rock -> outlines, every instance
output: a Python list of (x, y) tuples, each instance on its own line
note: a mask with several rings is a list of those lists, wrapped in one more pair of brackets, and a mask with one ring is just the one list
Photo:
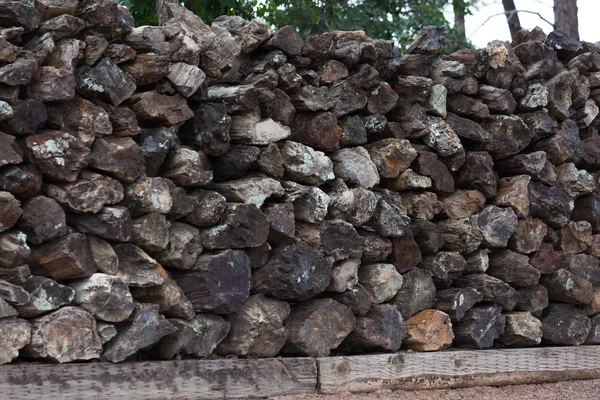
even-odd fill
[(465, 269), (465, 273), (477, 273), (486, 272), (489, 267), (489, 249), (481, 249), (472, 253), (467, 256), (467, 268)]
[(570, 261), (568, 267), (569, 271), (585, 279), (593, 285), (594, 287), (600, 285), (600, 274), (597, 272), (600, 272), (600, 260), (593, 256), (585, 254), (577, 254), (575, 255), (569, 255)]
[(537, 284), (540, 278), (540, 271), (529, 264), (529, 259), (527, 256), (507, 250), (499, 250), (501, 251), (491, 253), (489, 257), (489, 267), (487, 271), (488, 274), (505, 282), (516, 288), (527, 287)]
[(202, 251), (202, 248), (199, 229), (181, 222), (173, 222), (170, 226), (167, 239), (168, 243), (167, 247), (155, 253), (156, 260), (164, 266), (181, 269), (188, 269), (192, 268), (197, 258)]
[[(340, 119), (339, 122), (342, 129), (342, 135), (340, 139), (340, 146), (345, 147), (355, 145), (362, 145), (367, 143), (367, 132), (365, 128), (364, 123), (359, 116), (345, 116)], [(371, 155), (372, 160), (376, 162), (373, 155)]]
[(454, 338), (454, 334), (452, 330), (452, 323), (448, 314), (437, 310), (423, 310), (406, 321), (406, 326), (407, 336), (404, 342), (404, 346), (410, 350), (419, 351), (438, 351), (450, 346)]
[(469, 310), (461, 321), (454, 325), (454, 335), (455, 333), (454, 345), (461, 347), (480, 349), (492, 347), (495, 340), (499, 338), (505, 331), (506, 317), (501, 313), (502, 307), (495, 305), (475, 307)]
[(8, 229), (14, 226), (22, 215), (23, 213), (20, 202), (9, 192), (0, 192), (0, 232), (6, 231)]
[(159, 285), (146, 287), (135, 287), (131, 288), (131, 294), (136, 301), (159, 305), (159, 312), (167, 317), (178, 318), (182, 318), (190, 321), (194, 316), (194, 308), (191, 302), (188, 300), (183, 291), (171, 277), (167, 276), (163, 283)]
[(116, 180), (89, 170), (82, 170), (77, 180), (71, 183), (47, 183), (43, 186), (45, 194), (62, 206), (75, 213), (99, 213), (105, 205), (111, 205), (120, 202), (123, 198), (123, 186)]
[(505, 314), (506, 320), (506, 325), (505, 330), (499, 339), (499, 342), (508, 347), (520, 347), (535, 346), (540, 344), (542, 339), (542, 323), (529, 312), (511, 312)]
[(534, 146), (534, 151), (545, 151), (548, 159), (552, 164), (557, 165), (563, 164), (565, 162), (577, 159), (581, 152), (581, 141), (578, 132), (577, 124), (573, 121), (567, 120), (560, 124), (558, 130), (555, 135), (537, 142)]
[(420, 266), (426, 271), (433, 276), (434, 282), (438, 282), (438, 285), (449, 285), (459, 276), (466, 267), (466, 261), (458, 252), (439, 252), (434, 255), (422, 257), (424, 258)]
[(530, 254), (539, 250), (548, 231), (548, 227), (541, 220), (534, 218), (527, 218), (523, 220), (519, 220), (518, 226), (509, 241), (508, 246), (510, 249), (523, 254)]
[(450, 194), (454, 192), (454, 180), (447, 167), (440, 161), (434, 153), (424, 151), (420, 151), (413, 165), (413, 169), (420, 174), (430, 177), (433, 183), (433, 189), (438, 192)]
[(82, 280), (74, 281), (68, 285), (75, 291), (74, 303), (83, 309), (89, 312), (100, 320), (110, 322), (121, 322), (128, 318), (133, 311), (135, 307), (130, 291), (124, 281), (117, 277), (99, 273), (95, 273), (90, 277)]
[(585, 342), (587, 344), (595, 344), (599, 342), (599, 322), (600, 318), (597, 317), (599, 316), (595, 316), (591, 318), (591, 325), (592, 327), (590, 332)]
[(227, 115), (227, 111), (225, 105), (221, 103), (203, 103), (193, 110), (194, 114), (194, 118), (187, 121), (183, 129), (196, 145), (201, 146), (201, 148), (206, 154), (216, 156), (224, 154), (228, 150), (230, 138), (229, 132), (231, 121), (231, 117)]
[(288, 55), (299, 55), (303, 45), (303, 41), (302, 40), (293, 27), (288, 25), (283, 27), (272, 33), (271, 37), (262, 45), (268, 49), (279, 49)]
[(237, 202), (243, 202), (247, 204), (254, 204), (259, 207), (263, 204), (265, 200), (272, 196), (284, 196), (284, 189), (278, 181), (260, 174), (249, 174), (243, 178), (214, 185), (218, 191), (224, 195), (227, 200)]
[(520, 99), (519, 104), (519, 109), (527, 111), (531, 111), (542, 107), (546, 107), (548, 103), (548, 89), (543, 85), (539, 83), (534, 83), (527, 86), (527, 91), (524, 97)]
[(591, 255), (595, 257), (600, 258), (600, 247), (597, 246), (600, 246), (600, 235), (593, 235), (592, 238), (592, 243), (588, 248), (585, 253)]
[(342, 293), (330, 295), (333, 299), (351, 308), (353, 313), (358, 316), (365, 316), (371, 308), (372, 302), (372, 295), (364, 288), (359, 284), (354, 287)]
[(349, 334), (339, 348), (342, 350), (356, 353), (369, 349), (373, 351), (389, 351), (394, 352), (399, 350), (406, 335), (406, 331), (405, 324), (399, 311), (393, 305), (385, 304), (380, 304), (372, 307), (370, 311), (365, 315), (356, 319), (356, 327), (354, 331)]
[(411, 223), (411, 228), (415, 242), (419, 248), (420, 252), (426, 254), (435, 254), (444, 244), (444, 240), (437, 225), (427, 220), (421, 220), (413, 220)]
[(449, 111), (462, 117), (471, 119), (480, 120), (490, 117), (490, 112), (486, 104), (480, 101), (462, 94), (454, 94), (447, 97), (447, 107)]
[[(225, 181), (244, 177), (249, 169), (254, 167), (261, 153), (260, 148), (252, 146), (242, 145), (235, 145), (230, 147), (229, 151), (223, 155), (217, 158), (213, 166), (216, 181)], [(279, 153), (279, 158), (281, 158), (281, 153)]]
[(130, 214), (126, 208), (122, 207), (104, 207), (96, 214), (70, 214), (67, 216), (68, 223), (74, 226), (81, 232), (92, 234), (108, 240), (112, 240), (120, 242), (127, 242), (131, 237), (133, 226)]
[(518, 218), (511, 208), (502, 208), (494, 206), (486, 206), (483, 210), (471, 217), (471, 223), (481, 231), (484, 240), (484, 244), (491, 247), (506, 247), (511, 236), (516, 230), (518, 226)]
[(96, 271), (96, 266), (93, 260), (86, 235), (78, 233), (71, 233), (54, 240), (43, 244), (34, 248), (31, 255), (28, 260), (31, 269), (34, 274), (47, 276), (58, 281), (89, 277)]
[(558, 187), (548, 187), (540, 183), (531, 182), (529, 186), (530, 216), (540, 219), (553, 228), (560, 228), (566, 225), (569, 221), (569, 217), (574, 206), (574, 202), (562, 188)]
[(179, 63), (175, 63), (170, 66), (170, 71), (167, 78), (175, 87), (180, 94), (187, 98), (196, 93), (207, 77), (202, 70), (196, 66), (180, 62)]
[(132, 216), (138, 216), (143, 214), (152, 212), (166, 214), (169, 212), (172, 206), (172, 199), (169, 187), (164, 178), (142, 178), (133, 183), (125, 185), (124, 198), (120, 204), (128, 208)]
[(464, 317), (465, 313), (477, 303), (483, 300), (483, 294), (474, 288), (449, 288), (437, 292), (436, 299), (435, 310), (440, 310), (447, 314), (453, 322), (459, 322)]
[(284, 325), (289, 331), (289, 337), (282, 350), (283, 354), (309, 356), (313, 357), (329, 355), (331, 350), (337, 348), (348, 334), (354, 330), (356, 325), (356, 320), (349, 308), (331, 299), (318, 299), (303, 303), (293, 308), (290, 315), (285, 321)]
[(379, 304), (390, 300), (395, 296), (402, 286), (403, 280), (401, 275), (397, 271), (393, 264), (372, 264), (370, 265), (362, 265), (358, 271), (358, 280), (363, 287), (370, 293), (373, 298), (373, 304)]
[(45, 102), (60, 101), (68, 100), (74, 97), (76, 85), (75, 78), (71, 71), (64, 69), (60, 69), (50, 66), (42, 66), (32, 78), (28, 90), (29, 97)]
[(443, 200), (443, 210), (448, 217), (452, 219), (459, 219), (468, 218), (482, 209), (486, 199), (484, 194), (476, 190), (457, 190), (456, 192)]
[(492, 200), (492, 204), (503, 206), (510, 206), (519, 218), (527, 217), (529, 213), (530, 202), (529, 193), (529, 184), (531, 180), (531, 177), (527, 175), (517, 175), (517, 176), (499, 179), (498, 182), (496, 195)]
[(214, 191), (202, 190), (196, 190), (190, 193), (197, 199), (197, 201), (192, 211), (184, 217), (184, 221), (197, 227), (209, 227), (217, 224), (220, 220), (227, 207), (226, 199), (220, 194)]
[(592, 175), (585, 170), (577, 170), (575, 164), (571, 163), (566, 163), (557, 167), (558, 179), (558, 185), (564, 188), (567, 193), (573, 198), (577, 198), (583, 195), (593, 192), (596, 186)]
[(188, 106), (185, 98), (179, 95), (171, 96), (159, 94), (156, 90), (132, 95), (128, 103), (130, 108), (135, 112), (138, 120), (141, 124), (156, 125), (160, 125), (168, 127), (176, 125), (194, 117), (194, 113)]
[(482, 126), (490, 135), (490, 140), (478, 146), (479, 150), (488, 151), (494, 159), (502, 159), (517, 154), (527, 147), (531, 140), (531, 132), (527, 125), (518, 117), (513, 115), (509, 116), (498, 115), (494, 115), (482, 122)]
[(370, 157), (380, 174), (384, 178), (396, 178), (399, 174), (407, 169), (417, 156), (417, 152), (410, 144), (407, 140), (401, 139), (385, 139), (371, 144), (365, 147), (369, 152)]
[(548, 293), (545, 287), (541, 285), (534, 285), (534, 286), (517, 290), (518, 299), (515, 308), (517, 310), (524, 311), (528, 311), (537, 316), (540, 316), (542, 312), (548, 305)]
[(106, 241), (95, 236), (90, 235), (88, 238), (91, 253), (98, 270), (106, 274), (113, 275), (117, 272), (119, 260), (111, 245)]
[(23, 287), (30, 295), (30, 300), (25, 304), (16, 307), (19, 316), (26, 318), (30, 318), (38, 316), (57, 309), (63, 306), (71, 304), (75, 295), (75, 291), (69, 287), (61, 285), (51, 279), (40, 276), (32, 276), (24, 282)]
[(88, 157), (91, 151), (80, 140), (66, 132), (60, 131), (43, 131), (41, 133), (27, 137), (25, 143), (32, 156), (35, 163), (39, 168), (43, 174), (52, 179), (64, 182), (72, 182), (76, 180), (80, 172), (88, 163)]
[(133, 313), (129, 319), (130, 323), (122, 324), (117, 328), (118, 334), (107, 345), (102, 356), (103, 360), (115, 363), (123, 361), (128, 357), (134, 354), (139, 350), (151, 346), (156, 343), (163, 337), (175, 332), (176, 328), (171, 324), (162, 316), (158, 314), (158, 305), (137, 303)]
[(361, 187), (370, 188), (378, 184), (380, 179), (376, 165), (372, 162), (368, 151), (361, 147), (356, 147), (351, 149), (343, 149), (336, 152), (331, 155), (331, 159), (334, 163), (334, 172), (337, 177), (342, 179), (351, 185), (355, 185)]
[(335, 178), (332, 161), (321, 152), (316, 152), (309, 147), (296, 142), (286, 141), (280, 147), (284, 162), (285, 173), (288, 178), (299, 182), (311, 185), (319, 185)]
[(199, 256), (193, 267), (188, 270), (172, 270), (174, 280), (184, 292), (186, 297), (191, 301), (196, 312), (210, 312), (218, 314), (226, 314), (237, 312), (250, 295), (251, 279), (251, 261), (243, 250), (224, 250), (210, 254), (203, 254)]
[(462, 219), (454, 219), (441, 221), (437, 224), (442, 238), (444, 242), (443, 248), (447, 250), (455, 251), (466, 254), (476, 251), (479, 247), (484, 239), (479, 228), (474, 225), (471, 219), (466, 218)]
[(152, 353), (161, 359), (169, 360), (181, 355), (188, 355), (194, 357), (202, 358), (209, 357), (213, 352), (217, 346), (227, 335), (230, 329), (230, 323), (219, 316), (199, 313), (190, 321), (176, 318), (167, 320), (178, 330), (175, 332), (165, 336), (151, 349)]
[(395, 190), (400, 191), (406, 190), (425, 189), (430, 189), (432, 186), (432, 180), (428, 177), (422, 175), (415, 172), (411, 169), (407, 169), (407, 170), (401, 173), (398, 177), (393, 180), (386, 183), (387, 186)]
[(339, 262), (333, 265), (329, 285), (326, 290), (329, 292), (342, 293), (355, 287), (358, 283), (358, 271), (361, 261), (359, 258), (351, 258)]
[(228, 320), (231, 324), (231, 329), (228, 335), (218, 348), (218, 352), (222, 354), (230, 354), (239, 356), (262, 357), (273, 357), (278, 354), (288, 337), (288, 330), (283, 326), (283, 322), (290, 313), (290, 306), (286, 302), (267, 298), (261, 294), (251, 296), (244, 304), (239, 311), (229, 316)]
[(431, 308), (435, 305), (436, 289), (433, 280), (430, 274), (426, 272), (423, 268), (416, 267), (403, 275), (403, 282), (402, 286), (394, 298), (391, 303), (395, 305), (404, 318), (410, 318), (418, 312), (427, 309)]
[(29, 344), (31, 337), (31, 326), (26, 320), (20, 319), (2, 319), (0, 322), (0, 347), (0, 364), (5, 364), (10, 362), (19, 356), (19, 350)]
[(295, 229), (294, 210), (292, 204), (288, 203), (279, 204), (275, 203), (273, 204), (269, 204), (263, 208), (263, 212), (268, 218), (270, 222), (270, 229), (268, 239), (269, 243), (280, 244), (291, 243), (294, 241)]
[(169, 153), (161, 167), (161, 176), (169, 179), (177, 185), (185, 188), (202, 187), (206, 187), (212, 183), (213, 175), (213, 171), (207, 169), (207, 165), (206, 156), (202, 153), (185, 148), (181, 148), (173, 152)]
[(427, 145), (435, 150), (440, 157), (449, 157), (464, 151), (462, 144), (458, 136), (446, 122), (442, 118), (431, 116), (427, 116), (424, 121), (429, 131), (429, 134), (424, 136), (424, 140)]
[(579, 197), (575, 202), (571, 215), (571, 219), (575, 221), (585, 221), (591, 224), (593, 233), (597, 233), (600, 232), (600, 194), (595, 192), (591, 194)]
[(332, 151), (338, 149), (342, 131), (341, 127), (338, 125), (336, 115), (330, 112), (324, 112), (322, 113), (309, 113), (297, 114), (291, 126), (292, 133), (291, 140), (296, 141), (323, 151)]
[(325, 259), (321, 253), (317, 252), (302, 242), (290, 245), (282, 245), (273, 249), (271, 256), (266, 265), (255, 271), (253, 275), (254, 283), (253, 287), (257, 292), (267, 294), (285, 300), (305, 300), (325, 290), (329, 284), (331, 269), (331, 263)]
[(0, 152), (0, 166), (3, 166), (11, 164), (18, 164), (24, 161), (17, 151), (15, 141), (15, 137), (0, 132), (0, 142), (2, 146)]
[(0, 280), (0, 297), (8, 303), (15, 306), (22, 306), (26, 304), (30, 301), (31, 297), (28, 292), (21, 287), (2, 280)]
[(582, 221), (578, 222), (571, 222), (560, 230), (560, 247), (564, 252), (573, 254), (574, 253), (583, 253), (592, 243), (592, 231), (591, 224), (586, 221)]
[(26, 241), (27, 237), (24, 233), (17, 231), (11, 231), (0, 234), (0, 267), (9, 268), (14, 268), (24, 263), (26, 259), (30, 256), (31, 250)]
[(391, 84), (393, 90), (397, 93), (401, 94), (403, 99), (404, 99), (409, 103), (416, 103), (425, 104), (427, 101), (429, 93), (433, 84), (432, 80), (426, 77), (403, 75), (405, 76), (397, 76), (392, 79)]
[(0, 83), (12, 86), (23, 85), (30, 83), (37, 68), (37, 62), (33, 59), (17, 58), (15, 61), (0, 68)]
[(380, 235), (386, 237), (400, 237), (405, 235), (410, 229), (410, 218), (407, 216), (406, 211), (401, 204), (387, 202), (386, 200), (380, 199), (373, 214), (373, 215), (367, 225), (371, 227)]
[(459, 171), (456, 182), (459, 187), (476, 189), (485, 194), (487, 198), (492, 198), (496, 195), (497, 185), (497, 176), (493, 168), (493, 161), (490, 155), (485, 152), (468, 152), (465, 162)]
[(102, 352), (102, 344), (96, 328), (96, 322), (92, 315), (79, 308), (68, 306), (41, 317), (31, 320), (31, 342), (24, 347), (22, 351), (26, 356), (34, 358), (44, 358), (57, 363), (63, 363), (80, 360), (99, 359)]
[(266, 216), (253, 204), (244, 204), (228, 203), (227, 210), (221, 224), (202, 232), (201, 237), (203, 247), (211, 249), (257, 247), (264, 243), (267, 239), (269, 232), (269, 222)]
[(530, 262), (533, 266), (539, 269), (542, 274), (551, 274), (558, 268), (564, 265), (569, 264), (565, 253), (557, 252), (554, 248), (551, 243), (542, 243), (539, 250), (535, 253)]
[(454, 285), (461, 288), (474, 288), (483, 294), (483, 301), (497, 304), (507, 311), (513, 310), (516, 304), (518, 295), (515, 289), (506, 283), (498, 279), (483, 273), (477, 273), (460, 276), (454, 283)]
[(434, 115), (445, 119), (447, 116), (447, 101), (448, 89), (441, 84), (437, 84), (432, 86), (429, 97), (428, 102), (428, 112)]
[(152, 258), (140, 248), (131, 244), (119, 244), (114, 246), (114, 250), (118, 257), (119, 261), (119, 267), (115, 276), (120, 278), (130, 287), (150, 287), (160, 285), (164, 283), (167, 277), (166, 271)]
[(574, 306), (568, 304), (552, 303), (547, 309), (546, 314), (542, 320), (542, 340), (547, 343), (559, 345), (580, 345), (584, 343), (588, 336), (591, 330), (591, 322), (584, 312)]
[(0, 190), (5, 190), (21, 198), (25, 198), (32, 197), (40, 193), (42, 185), (42, 175), (35, 165), (23, 165), (19, 166), (6, 166), (0, 170)]
[(78, 93), (84, 96), (94, 98), (108, 102), (114, 106), (118, 106), (134, 94), (136, 87), (134, 79), (128, 75), (111, 60), (106, 58), (102, 60), (93, 68), (85, 66), (80, 68), (76, 71), (77, 89)]
[(559, 269), (551, 274), (542, 276), (540, 282), (548, 291), (549, 300), (572, 304), (587, 304), (593, 299), (593, 289), (592, 284), (585, 279), (565, 269)]
[(401, 273), (409, 271), (419, 264), (422, 260), (422, 255), (419, 247), (412, 237), (406, 236), (396, 237), (392, 238), (392, 255), (391, 259), (397, 271)]
[(90, 166), (101, 171), (107, 172), (122, 182), (131, 183), (141, 177), (144, 171), (144, 161), (142, 152), (140, 148), (132, 139), (127, 137), (123, 138), (113, 137), (108, 138), (97, 138), (92, 147), (92, 152), (90, 158)]

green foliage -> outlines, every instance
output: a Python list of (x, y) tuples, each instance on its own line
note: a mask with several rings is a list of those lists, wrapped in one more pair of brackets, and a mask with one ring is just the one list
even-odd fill
[[(261, 17), (274, 27), (289, 25), (296, 27), (299, 33), (304, 37), (334, 30), (363, 30), (371, 37), (385, 39), (393, 39), (402, 47), (407, 47), (421, 27), (425, 25), (442, 25), (447, 27), (449, 48), (452, 49), (468, 45), (460, 29), (454, 29), (451, 23), (445, 18), (444, 10), (449, 7), (459, 7), (463, 15), (469, 13), (470, 2), (463, 0), (252, 0), (184, 0), (180, 3), (198, 15), (209, 25), (218, 15), (238, 15), (248, 19), (255, 17)], [(118, 0), (123, 4), (129, 7), (136, 21), (136, 26), (156, 24), (155, 7), (155, 0)]]

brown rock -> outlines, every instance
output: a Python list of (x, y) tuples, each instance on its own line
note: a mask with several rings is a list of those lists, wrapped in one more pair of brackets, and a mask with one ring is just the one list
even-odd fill
[(443, 200), (443, 210), (448, 217), (452, 219), (459, 219), (468, 218), (482, 209), (485, 203), (485, 195), (477, 190), (457, 190), (456, 192)]
[(510, 239), (508, 245), (510, 249), (523, 254), (530, 254), (539, 250), (544, 238), (548, 232), (548, 228), (541, 220), (534, 218), (527, 218), (523, 220), (520, 220), (516, 230)]
[(54, 362), (63, 363), (79, 360), (99, 359), (102, 351), (102, 343), (97, 331), (96, 322), (92, 315), (78, 308), (69, 306), (60, 309), (50, 314), (31, 320), (31, 342), (21, 350), (25, 355), (35, 358), (44, 358)]
[(8, 229), (14, 226), (22, 215), (23, 213), (20, 202), (9, 192), (0, 192), (0, 232), (6, 231)]
[(577, 124), (573, 121), (567, 120), (560, 124), (556, 134), (546, 139), (541, 140), (534, 145), (534, 149), (537, 151), (545, 151), (548, 159), (553, 165), (559, 165), (567, 161), (575, 160), (580, 156), (582, 149), (581, 141), (579, 136)]
[(589, 282), (595, 287), (600, 284), (600, 260), (593, 256), (584, 254), (578, 254), (574, 255), (570, 255), (570, 262), (568, 266), (569, 271), (585, 279)]
[(159, 312), (167, 317), (178, 318), (182, 318), (190, 321), (194, 316), (194, 307), (190, 300), (188, 300), (180, 286), (171, 278), (167, 276), (163, 283), (159, 285), (148, 287), (135, 287), (131, 288), (131, 294), (136, 301), (144, 302), (159, 305)]
[(134, 79), (130, 76), (124, 73), (114, 62), (106, 58), (101, 61), (93, 68), (85, 66), (78, 69), (76, 73), (77, 87), (77, 92), (85, 96), (108, 102), (114, 106), (118, 106), (123, 102), (132, 96), (135, 91), (136, 87)]
[(581, 221), (579, 222), (571, 222), (563, 228), (560, 233), (560, 247), (564, 252), (573, 254), (574, 253), (583, 253), (592, 243), (592, 231), (591, 224), (586, 221)]
[(529, 259), (527, 256), (507, 250), (501, 250), (497, 252), (492, 252), (489, 257), (489, 261), (490, 265), (487, 271), (488, 274), (505, 282), (516, 288), (533, 286), (537, 284), (540, 278), (540, 271), (529, 264)]
[(369, 152), (370, 158), (377, 167), (380, 175), (384, 178), (396, 178), (402, 172), (406, 170), (418, 155), (417, 151), (411, 146), (407, 139), (394, 139), (390, 138), (372, 143), (365, 147)]
[(393, 237), (392, 240), (392, 255), (391, 259), (397, 271), (403, 273), (411, 270), (419, 264), (422, 260), (422, 255), (419, 246), (415, 240), (409, 236)]
[(2, 319), (0, 322), (0, 363), (4, 364), (8, 363), (19, 356), (19, 350), (28, 344), (29, 344), (31, 337), (31, 326), (26, 320), (20, 319)]
[(513, 115), (508, 116), (500, 115), (494, 115), (482, 122), (482, 126), (490, 135), (490, 139), (485, 143), (478, 146), (478, 149), (488, 151), (494, 159), (500, 159), (517, 154), (528, 146), (532, 137), (531, 131), (521, 118)]
[(508, 347), (520, 347), (535, 346), (540, 344), (542, 337), (542, 322), (536, 318), (529, 312), (511, 312), (505, 314), (506, 320), (506, 325), (505, 330), (499, 339), (499, 342)]
[(456, 251), (466, 254), (471, 253), (478, 249), (484, 239), (479, 229), (472, 223), (471, 219), (464, 218), (462, 219), (454, 219), (441, 221), (437, 223), (442, 239), (443, 237), (444, 243), (443, 247), (447, 250)]
[(511, 206), (518, 217), (527, 217), (529, 213), (530, 200), (529, 197), (529, 190), (528, 190), (531, 179), (528, 175), (517, 175), (517, 176), (506, 178), (501, 178), (498, 182), (498, 189), (496, 195), (492, 200), (492, 204), (503, 206)]
[(43, 131), (45, 132), (26, 137), (26, 145), (31, 154), (35, 163), (39, 168), (43, 174), (52, 179), (65, 182), (72, 182), (76, 180), (80, 172), (88, 163), (88, 158), (90, 151), (80, 140), (66, 132), (60, 131)]
[(82, 280), (78, 280), (68, 284), (74, 291), (74, 303), (86, 311), (90, 312), (97, 319), (109, 322), (120, 322), (128, 318), (133, 311), (135, 307), (130, 291), (124, 281), (117, 277), (99, 273), (95, 273), (90, 277)]
[(560, 269), (550, 275), (543, 275), (539, 282), (548, 289), (549, 300), (573, 304), (587, 304), (593, 299), (593, 288), (591, 283), (577, 275), (576, 275), (565, 269)]
[(137, 144), (130, 138), (126, 137), (122, 138), (114, 137), (108, 138), (99, 138), (93, 143), (90, 159), (90, 166), (101, 171), (107, 172), (121, 181), (129, 183), (133, 182), (143, 174), (144, 170), (144, 162), (141, 150)]
[(423, 175), (428, 176), (433, 180), (433, 189), (442, 193), (454, 193), (454, 180), (447, 167), (442, 162), (438, 160), (437, 156), (433, 153), (421, 151), (414, 163), (413, 167), (414, 170)]
[(6, 166), (0, 170), (0, 190), (5, 190), (20, 198), (25, 198), (32, 197), (40, 193), (42, 185), (42, 175), (35, 165), (23, 165), (19, 166)]
[(595, 192), (591, 194), (579, 197), (575, 202), (571, 216), (572, 221), (585, 221), (591, 224), (594, 233), (600, 233), (600, 193)]
[(123, 187), (118, 181), (103, 175), (87, 170), (82, 170), (77, 180), (71, 183), (46, 183), (44, 190), (47, 196), (69, 210), (78, 213), (97, 213), (106, 205), (111, 205), (120, 202), (123, 198)]
[(438, 351), (450, 346), (454, 338), (454, 334), (452, 330), (452, 323), (448, 314), (437, 310), (423, 310), (406, 321), (407, 336), (404, 342), (404, 346), (410, 350), (419, 351)]
[(155, 91), (151, 91), (133, 95), (129, 103), (130, 108), (135, 112), (138, 120), (142, 124), (148, 124), (161, 125), (169, 127), (185, 121), (194, 117), (194, 114), (187, 104), (184, 98), (179, 95), (172, 96), (162, 95)]
[(89, 277), (97, 270), (91, 254), (88, 241), (85, 235), (78, 233), (72, 233), (53, 241), (45, 243), (39, 246), (34, 248), (28, 262), (33, 273), (50, 277), (58, 281), (80, 278)]
[(164, 266), (181, 269), (188, 269), (192, 268), (197, 258), (202, 251), (202, 248), (199, 229), (181, 222), (173, 222), (170, 226), (167, 239), (168, 243), (167, 247), (160, 251), (154, 253), (156, 260)]
[(320, 150), (331, 151), (338, 149), (342, 131), (341, 127), (338, 125), (336, 115), (329, 112), (319, 113), (314, 114), (310, 113), (298, 114), (295, 118), (291, 125), (292, 133), (291, 139)]
[(21, 232), (17, 231), (11, 231), (0, 234), (0, 266), (9, 269), (14, 268), (24, 263), (26, 259), (30, 256), (31, 250), (26, 241), (27, 240), (27, 236)]
[(113, 275), (117, 273), (119, 261), (117, 256), (110, 244), (106, 241), (98, 237), (90, 235), (88, 237), (91, 253), (98, 270), (106, 274)]
[(537, 316), (541, 315), (543, 311), (548, 305), (548, 293), (546, 288), (541, 285), (536, 285), (529, 287), (517, 290), (518, 298), (515, 308), (515, 310), (528, 311)]

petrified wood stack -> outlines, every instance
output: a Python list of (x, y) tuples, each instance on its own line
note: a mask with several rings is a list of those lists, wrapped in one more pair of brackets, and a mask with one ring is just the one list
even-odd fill
[(403, 55), (392, 42), (370, 39), (361, 32), (333, 32), (301, 40), (291, 26), (271, 32), (263, 21), (220, 16), (210, 25), (177, 4), (166, 4), (161, 13), (162, 26), (134, 27), (130, 13), (113, 0), (7, 0), (0, 5), (0, 363), (26, 357), (57, 362), (223, 356), (313, 356), (407, 349), (433, 352), (450, 346), (475, 347), (600, 343), (600, 119), (600, 46), (571, 39), (560, 32), (522, 31), (513, 44), (495, 41), (482, 50), (466, 49), (441, 57), (445, 42), (443, 29), (426, 27)]

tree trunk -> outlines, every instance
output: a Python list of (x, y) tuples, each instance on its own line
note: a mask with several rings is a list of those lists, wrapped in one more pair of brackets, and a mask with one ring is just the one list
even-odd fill
[(466, 41), (465, 20), (465, 11), (466, 5), (464, 0), (453, 0), (454, 20), (454, 29), (457, 31), (458, 39), (462, 41)]
[(566, 33), (569, 36), (579, 41), (578, 22), (578, 13), (577, 0), (555, 0), (554, 5), (555, 29), (560, 29)]
[(514, 39), (517, 33), (522, 29), (518, 14), (516, 11), (516, 8), (514, 0), (502, 0), (503, 5), (505, 12), (512, 40)]

